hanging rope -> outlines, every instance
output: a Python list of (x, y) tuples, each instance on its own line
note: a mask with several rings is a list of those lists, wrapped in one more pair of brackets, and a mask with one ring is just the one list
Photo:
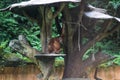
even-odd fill
[(80, 52), (81, 46), (81, 42), (80, 44), (81, 40), (80, 36), (81, 34), (81, 28), (80, 30), (81, 27), (79, 23), (78, 30), (78, 48)]
[(85, 29), (86, 30), (88, 29), (83, 25), (82, 20), (80, 23), (76, 22), (64, 21), (64, 23), (66, 23), (78, 25), (78, 43), (77, 41), (78, 45), (79, 52), (81, 48), (81, 27)]
[(79, 14), (78, 18), (79, 16), (78, 23), (80, 23), (78, 27), (78, 48), (80, 49), (78, 49), (80, 52), (81, 44), (81, 36), (80, 32), (81, 34), (81, 29), (79, 28), (81, 28), (83, 13), (84, 15), (85, 4), (86, 0), (82, 0), (80, 4), (81, 5), (80, 9), (80, 13), (79, 11), (80, 15)]
[(93, 44), (93, 45), (92, 49), (93, 47), (92, 55), (92, 61), (93, 61), (97, 60), (95, 58), (95, 44)]
[(119, 39), (120, 37), (119, 31), (120, 29), (118, 29), (117, 32), (117, 39)]

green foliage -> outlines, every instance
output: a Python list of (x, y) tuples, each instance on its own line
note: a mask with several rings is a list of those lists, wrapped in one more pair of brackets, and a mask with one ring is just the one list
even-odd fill
[(115, 59), (111, 60), (100, 65), (100, 67), (106, 67), (106, 68), (113, 65), (119, 65), (120, 67), (120, 55), (114, 55)]
[(116, 56), (118, 57), (113, 60), (114, 64), (116, 64), (120, 66), (120, 55), (118, 55)]
[(5, 40), (7, 41), (2, 41), (0, 45), (1, 48), (3, 49), (1, 53), (10, 53), (11, 51), (7, 44), (9, 43), (9, 40)]
[[(11, 52), (10, 47), (8, 47), (8, 45), (10, 41), (10, 40), (15, 39), (19, 38), (18, 37), (18, 35), (22, 34), (26, 35), (27, 38), (31, 45), (35, 48), (39, 50), (41, 50), (40, 39), (39, 40), (40, 36), (40, 32), (39, 27), (35, 24), (34, 24), (24, 17), (22, 17), (18, 15), (14, 14), (10, 12), (6, 12), (2, 13), (1, 11), (0, 16), (0, 64), (4, 62), (7, 62), (8, 60), (17, 59), (15, 60), (19, 59), (22, 60), (26, 62), (31, 62), (31, 60), (27, 59), (29, 58), (24, 57), (18, 53), (16, 52), (15, 54)], [(11, 2), (15, 3), (15, 2), (10, 0), (4, 1), (6, 0), (1, 0), (0, 3), (0, 8), (6, 7), (8, 5), (13, 3)]]
[(57, 67), (64, 66), (64, 58), (63, 57), (59, 57), (55, 59), (55, 62), (54, 66)]
[[(4, 41), (6, 42), (2, 42), (0, 46), (0, 66), (3, 66), (8, 65), (8, 62), (11, 61), (9, 62), (13, 61), (11, 62), (18, 61), (19, 61), (19, 64), (21, 64), (25, 62), (33, 62), (31, 60), (26, 57), (25, 57), (18, 53), (11, 53), (9, 46), (8, 48), (7, 45), (8, 41)], [(10, 65), (12, 63), (9, 63), (9, 64)]]
[[(1, 17), (0, 22), (0, 38), (1, 36), (0, 40), (0, 44), (4, 44), (2, 43), (7, 40), (8, 43), (11, 39), (14, 39), (18, 37), (18, 35), (22, 34), (26, 35), (32, 46), (38, 49), (41, 49), (41, 47), (37, 45), (41, 44), (40, 43), (39, 39), (38, 34), (40, 34), (40, 32), (39, 27), (35, 24), (32, 23), (25, 18), (15, 14), (13, 14), (10, 12), (3, 12), (5, 13), (0, 13), (0, 19)], [(0, 5), (0, 7), (2, 7), (5, 5)], [(3, 2), (5, 2), (4, 0)], [(2, 4), (2, 1), (1, 2)]]
[(27, 38), (27, 39), (33, 47), (39, 50), (41, 50), (41, 49), (40, 36), (39, 38), (40, 34), (40, 31), (38, 26), (33, 26), (35, 27), (31, 27), (28, 31), (28, 29), (23, 28), (23, 34), (25, 34)]
[(113, 65), (113, 61), (109, 61), (104, 63), (103, 63), (99, 65), (100, 67), (104, 68), (108, 68), (108, 67)]
[(120, 4), (120, 0), (110, 0), (109, 2), (110, 6), (111, 4), (113, 8), (114, 6), (114, 9), (118, 9), (117, 8)]
[(3, 42), (1, 42), (0, 46), (3, 48), (5, 48), (8, 42), (7, 40)]
[(80, 4), (74, 3), (70, 3), (68, 4), (69, 8), (73, 8), (79, 5)]

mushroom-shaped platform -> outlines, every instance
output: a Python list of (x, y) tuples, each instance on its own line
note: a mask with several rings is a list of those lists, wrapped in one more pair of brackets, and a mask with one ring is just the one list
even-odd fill
[[(57, 7), (58, 5), (60, 8), (60, 5), (56, 4), (57, 3), (65, 3), (63, 2), (70, 3), (68, 2), (77, 3), (82, 1), (80, 0), (30, 0), (26, 1), (23, 1), (19, 3), (16, 3), (12, 4), (5, 8), (0, 9), (0, 12), (7, 11), (9, 11), (19, 15), (27, 17), (34, 21), (39, 21), (38, 23), (41, 23), (42, 21), (41, 22), (42, 18), (41, 19), (42, 15), (40, 14), (44, 11), (41, 11), (39, 7), (42, 6), (42, 7), (45, 6), (49, 6), (47, 5), (51, 6), (55, 6), (55, 3)], [(56, 13), (60, 13), (58, 12), (60, 11), (56, 12)], [(39, 16), (39, 20), (38, 19)]]
[(44, 54), (36, 54), (35, 56), (36, 58), (41, 60), (48, 59), (54, 59), (56, 57), (65, 57), (67, 55), (65, 54), (48, 54), (42, 53)]
[(35, 56), (38, 61), (39, 61), (39, 65), (40, 65), (43, 76), (42, 78), (45, 80), (47, 80), (51, 74), (52, 73), (54, 73), (54, 69), (53, 71), (54, 67), (54, 61), (56, 57), (64, 57), (67, 55), (65, 54), (48, 54), (44, 53), (42, 54), (36, 54)]
[(28, 0), (30, 1), (26, 1), (19, 3), (17, 3), (10, 6), (12, 7), (23, 6), (24, 7), (25, 6), (38, 5), (50, 4), (54, 3), (63, 2), (81, 2), (81, 0)]
[(0, 11), (4, 11), (9, 10), (10, 11), (15, 8), (20, 8), (30, 6), (34, 6), (39, 5), (37, 6), (42, 5), (44, 5), (56, 3), (67, 2), (72, 2), (76, 3), (77, 2), (81, 2), (81, 0), (28, 0), (30, 1), (25, 1), (18, 3), (13, 4), (9, 6), (6, 8), (0, 10)]

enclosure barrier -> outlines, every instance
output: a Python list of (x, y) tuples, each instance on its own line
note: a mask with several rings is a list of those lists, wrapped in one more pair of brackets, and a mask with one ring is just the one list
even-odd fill
[(65, 80), (91, 80), (88, 78), (64, 78), (66, 79), (62, 79)]

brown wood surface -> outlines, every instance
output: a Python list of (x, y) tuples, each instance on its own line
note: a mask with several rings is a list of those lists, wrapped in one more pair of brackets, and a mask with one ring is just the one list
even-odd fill
[[(37, 80), (37, 76), (36, 78), (37, 74), (41, 73), (40, 72), (39, 69), (34, 65), (26, 65), (28, 66), (13, 67), (8, 67), (2, 68), (1, 66), (0, 71), (0, 80)], [(103, 80), (120, 80), (120, 66), (110, 66), (112, 67), (104, 68), (99, 68), (98, 70), (98, 74), (97, 74), (99, 78), (101, 78)], [(62, 78), (64, 68), (63, 67), (59, 67), (59, 69), (57, 66), (56, 71), (57, 71), (55, 76), (58, 76)], [(89, 76), (90, 80), (94, 80), (93, 78), (94, 74), (94, 70), (92, 70), (89, 72)]]

